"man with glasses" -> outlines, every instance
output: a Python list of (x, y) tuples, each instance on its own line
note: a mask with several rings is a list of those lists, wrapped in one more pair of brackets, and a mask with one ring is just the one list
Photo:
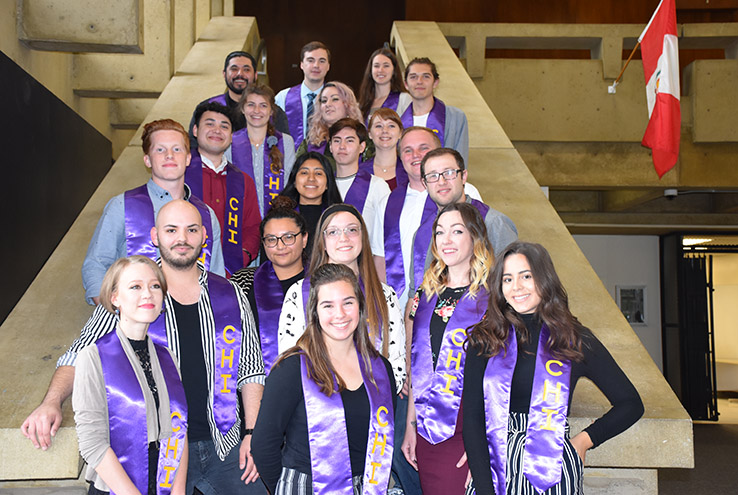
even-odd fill
[[(427, 153), (423, 158), (420, 165), (421, 176), (429, 196), (437, 206), (437, 211), (453, 203), (466, 202), (475, 206), (485, 220), (488, 238), (495, 254), (499, 255), (507, 246), (518, 238), (516, 226), (509, 217), (478, 200), (470, 198), (464, 191), (467, 175), (462, 157), (458, 151), (450, 148), (438, 148)], [(430, 263), (430, 246), (434, 218), (422, 222), (415, 235), (411, 265), (410, 295), (421, 285), (424, 273)], [(423, 261), (422, 265), (417, 261)]]

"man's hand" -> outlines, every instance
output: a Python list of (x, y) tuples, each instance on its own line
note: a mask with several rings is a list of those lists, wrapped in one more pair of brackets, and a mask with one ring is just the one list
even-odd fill
[(62, 419), (61, 405), (51, 401), (44, 400), (25, 420), (21, 427), (22, 434), (31, 441), (36, 448), (40, 448), (46, 450), (51, 446), (52, 440), (61, 425)]
[(258, 480), (259, 475), (250, 451), (250, 445), (251, 437), (250, 435), (246, 435), (241, 443), (239, 451), (239, 463), (240, 469), (244, 470), (241, 479), (247, 484)]

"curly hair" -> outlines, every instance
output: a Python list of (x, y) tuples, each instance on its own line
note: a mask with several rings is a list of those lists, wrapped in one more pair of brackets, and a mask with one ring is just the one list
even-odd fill
[[(440, 218), (446, 213), (458, 211), (472, 239), (473, 247), (469, 270), (470, 287), (467, 293), (469, 297), (475, 297), (481, 287), (489, 290), (488, 277), (494, 263), (494, 254), (488, 238), (486, 225), (482, 216), (473, 205), (466, 203), (453, 203), (443, 208), (438, 214), (434, 222), (432, 232), (435, 233)], [(421, 286), (428, 300), (434, 295), (439, 294), (447, 287), (448, 277), (448, 266), (441, 260), (435, 240), (434, 234), (431, 244), (431, 251), (433, 258), (428, 269), (425, 273), (423, 281)]]
[(347, 117), (362, 121), (362, 115), (353, 91), (349, 86), (340, 82), (334, 81), (326, 83), (317, 98), (314, 110), (308, 121), (308, 126), (307, 141), (316, 146), (320, 145), (328, 140), (328, 130), (329, 126), (323, 118), (321, 108), (321, 101), (323, 93), (327, 88), (335, 88), (339, 95), (346, 109)]
[(527, 342), (529, 335), (522, 318), (507, 302), (502, 290), (503, 278), (505, 274), (505, 259), (516, 254), (523, 255), (527, 259), (535, 285), (541, 300), (535, 312), (542, 322), (546, 324), (550, 332), (550, 338), (546, 344), (554, 357), (576, 361), (583, 359), (581, 335), (584, 327), (570, 311), (568, 303), (568, 295), (555, 270), (550, 254), (541, 244), (517, 241), (509, 245), (499, 256), (499, 260), (490, 276), (489, 304), (487, 312), (482, 320), (472, 328), (468, 338), (468, 344), (476, 347), (481, 355), (492, 356), (504, 349), (510, 332), (518, 329), (522, 342)]
[[(236, 108), (238, 112), (245, 115), (244, 110), (249, 95), (257, 95), (263, 97), (270, 105), (272, 118), (276, 113), (275, 95), (273, 90), (268, 86), (257, 84), (251, 84), (244, 90)], [(278, 175), (283, 167), (283, 155), (277, 145), (272, 145), (269, 149), (269, 153), (270, 169), (273, 174)], [(267, 126), (267, 136), (264, 144), (268, 146), (269, 137), (276, 137), (277, 131), (270, 117)]]

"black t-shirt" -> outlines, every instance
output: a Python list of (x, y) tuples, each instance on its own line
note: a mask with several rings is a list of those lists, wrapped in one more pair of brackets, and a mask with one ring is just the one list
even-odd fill
[(197, 303), (189, 305), (183, 305), (172, 299), (179, 334), (181, 375), (186, 397), (188, 410), (188, 438), (190, 442), (212, 439), (207, 416), (207, 405), (209, 401), (208, 384), (209, 376), (206, 369), (203, 351), (199, 316)]
[[(299, 355), (293, 355), (272, 369), (268, 377), (252, 441), (252, 452), (261, 477), (273, 494), (283, 466), (305, 473), (311, 474), (310, 454), (308, 437), (307, 418), (302, 386), (300, 359)], [(352, 476), (363, 474), (368, 437), (370, 405), (365, 386), (362, 384), (357, 390), (340, 392), (344, 406)], [(396, 400), (394, 377), (390, 363), (382, 357), (392, 388), (393, 408)], [(284, 440), (284, 447), (279, 450)]]

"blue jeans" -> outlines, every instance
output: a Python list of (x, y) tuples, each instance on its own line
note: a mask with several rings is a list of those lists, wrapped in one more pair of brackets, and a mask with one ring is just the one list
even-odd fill
[(418, 473), (406, 460), (401, 450), (402, 443), (404, 439), (408, 409), (408, 397), (401, 398), (397, 396), (395, 415), (394, 451), (393, 455), (392, 474), (395, 481), (395, 486), (401, 486), (405, 495), (422, 495)]
[(195, 489), (205, 495), (266, 495), (267, 491), (261, 479), (246, 485), (240, 478), (243, 473), (239, 466), (239, 445), (235, 446), (223, 461), (219, 460), (213, 441), (209, 440), (189, 443), (189, 457), (187, 477), (186, 495), (193, 495)]

